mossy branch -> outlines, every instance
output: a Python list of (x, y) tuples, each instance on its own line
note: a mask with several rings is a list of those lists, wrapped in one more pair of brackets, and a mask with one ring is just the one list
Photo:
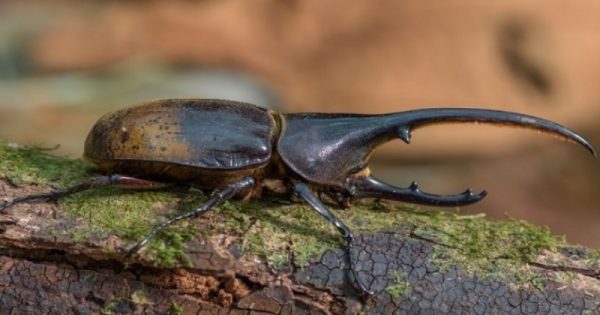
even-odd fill
[[(343, 253), (343, 241), (330, 225), (307, 206), (288, 202), (275, 196), (249, 202), (230, 201), (199, 218), (176, 224), (157, 236), (141, 254), (132, 261), (125, 261), (123, 252), (146, 234), (153, 225), (178, 212), (190, 210), (204, 200), (204, 194), (195, 188), (178, 187), (157, 191), (128, 191), (107, 187), (80, 193), (58, 201), (58, 207), (51, 203), (15, 206), (1, 214), (3, 227), (0, 242), (5, 260), (15, 260), (24, 265), (33, 263), (56, 264), (55, 260), (44, 257), (49, 251), (61, 250), (57, 261), (71, 263), (76, 272), (81, 264), (106, 277), (97, 266), (116, 265), (112, 272), (118, 274), (129, 265), (141, 266), (145, 272), (167, 274), (173, 279), (183, 272), (185, 280), (207, 291), (201, 298), (203, 307), (229, 307), (243, 309), (244, 301), (252, 296), (264, 305), (266, 289), (294, 298), (296, 308), (307, 303), (324, 312), (347, 311), (360, 304), (357, 310), (372, 314), (384, 309), (400, 312), (405, 307), (443, 311), (449, 307), (474, 307), (482, 302), (467, 303), (469, 295), (469, 283), (482, 288), (494, 288), (519, 295), (517, 301), (509, 302), (510, 294), (500, 295), (502, 302), (490, 301), (483, 303), (487, 309), (517, 308), (530, 301), (518, 294), (525, 292), (530, 296), (541, 296), (537, 307), (558, 306), (562, 310), (600, 310), (600, 252), (570, 245), (563, 238), (552, 235), (548, 229), (514, 219), (495, 221), (480, 215), (464, 215), (450, 211), (428, 211), (395, 204), (372, 202), (355, 205), (349, 210), (336, 210), (337, 215), (360, 235), (361, 244), (353, 253), (360, 261), (361, 273), (379, 293), (370, 300), (361, 299), (351, 285)], [(2, 177), (0, 202), (21, 194), (67, 187), (90, 176), (94, 171), (92, 166), (82, 161), (50, 156), (40, 149), (0, 143), (0, 173)], [(115, 295), (101, 303), (102, 309), (118, 309), (119, 305), (139, 306), (139, 291)], [(186, 308), (185, 297), (176, 294), (173, 299), (155, 307), (165, 310), (176, 308), (184, 313), (194, 308)], [(584, 305), (548, 302), (548, 294), (564, 294), (564, 288), (569, 288), (569, 299), (584, 299)], [(454, 300), (445, 286), (449, 280), (462, 288)], [(177, 292), (187, 292), (184, 283), (176, 281), (169, 286)], [(155, 288), (160, 286), (139, 274), (136, 280)], [(52, 209), (53, 219), (49, 221), (45, 213)], [(215, 284), (211, 287), (206, 277), (215, 278)], [(426, 287), (426, 283), (437, 284), (442, 287)], [(435, 300), (441, 292), (447, 299)], [(239, 283), (236, 290), (230, 283)]]

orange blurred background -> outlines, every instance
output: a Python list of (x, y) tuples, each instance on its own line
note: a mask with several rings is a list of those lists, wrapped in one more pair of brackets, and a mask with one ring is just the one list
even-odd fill
[[(226, 0), (214, 1), (5, 1), (0, 2), (0, 139), (26, 144), (61, 145), (54, 153), (78, 158), (89, 127), (104, 113), (143, 100), (172, 97), (216, 97), (257, 103), (281, 111), (307, 111), (381, 113), (437, 106), (478, 107), (518, 111), (554, 120), (581, 133), (600, 149), (600, 57), (600, 3), (578, 0), (566, 2), (557, 0), (516, 1), (512, 0), (422, 2), (417, 0), (352, 2), (338, 0), (326, 1)], [(600, 249), (600, 160), (592, 158), (581, 148), (527, 131), (476, 125), (444, 125), (416, 131), (409, 147), (400, 141), (389, 142), (375, 153), (374, 174), (392, 183), (405, 186), (416, 179), (425, 191), (444, 194), (457, 193), (467, 187), (490, 192), (485, 200), (461, 211), (486, 213), (493, 217), (510, 216), (549, 226), (557, 234), (567, 234), (568, 240)]]

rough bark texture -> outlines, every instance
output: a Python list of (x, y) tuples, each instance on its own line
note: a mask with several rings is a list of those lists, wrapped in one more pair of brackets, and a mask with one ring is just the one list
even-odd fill
[[(291, 262), (286, 266), (275, 268), (242, 247), (243, 235), (214, 234), (209, 236), (198, 235), (184, 244), (189, 263), (170, 268), (156, 266), (151, 257), (139, 255), (129, 260), (124, 260), (123, 251), (134, 243), (115, 236), (77, 237), (72, 233), (62, 233), (87, 220), (66, 215), (62, 207), (52, 202), (15, 205), (0, 214), (0, 314), (166, 314), (345, 314), (464, 313), (488, 314), (521, 313), (564, 314), (600, 313), (600, 263), (592, 251), (581, 247), (567, 246), (538, 254), (534, 260), (519, 267), (527, 274), (526, 281), (470, 271), (458, 264), (444, 265), (444, 257), (435, 247), (444, 247), (449, 255), (454, 248), (415, 232), (415, 225), (407, 224), (401, 229), (359, 233), (356, 246), (352, 253), (358, 260), (359, 275), (377, 294), (369, 299), (360, 297), (354, 289), (342, 248), (327, 250), (302, 268)], [(6, 179), (0, 181), (0, 200), (10, 200), (14, 197), (49, 190), (47, 185), (15, 184)], [(203, 225), (202, 218), (198, 218), (194, 225)], [(516, 243), (503, 246), (522, 246)]]

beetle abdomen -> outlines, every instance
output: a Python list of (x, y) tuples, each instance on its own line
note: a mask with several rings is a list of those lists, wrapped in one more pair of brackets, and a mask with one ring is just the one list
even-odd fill
[(124, 109), (102, 117), (94, 126), (88, 135), (85, 145), (84, 156), (101, 166), (107, 162), (126, 161), (148, 161), (190, 166), (198, 168), (227, 170), (251, 168), (267, 164), (271, 156), (273, 138), (277, 129), (275, 121), (268, 110), (250, 104), (219, 100), (189, 99), (173, 99), (148, 103)]

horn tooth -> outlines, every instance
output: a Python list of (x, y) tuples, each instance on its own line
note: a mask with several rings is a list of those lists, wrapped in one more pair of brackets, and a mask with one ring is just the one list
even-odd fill
[(413, 191), (417, 191), (419, 190), (419, 186), (418, 183), (413, 181), (410, 185), (409, 188), (409, 189)]
[(406, 126), (401, 126), (403, 127), (398, 128), (398, 134), (399, 138), (405, 142), (405, 143), (410, 144), (410, 140), (411, 136), (410, 132), (410, 128)]

